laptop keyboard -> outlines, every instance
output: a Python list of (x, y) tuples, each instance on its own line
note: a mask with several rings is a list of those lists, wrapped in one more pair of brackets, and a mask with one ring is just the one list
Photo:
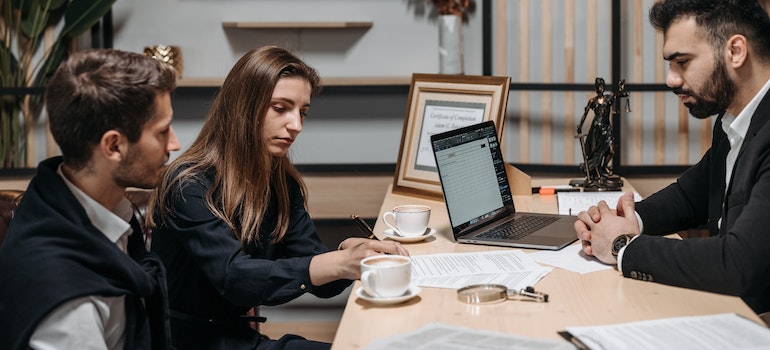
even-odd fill
[(525, 236), (559, 219), (559, 217), (540, 216), (524, 215), (508, 222), (507, 223), (493, 228), (488, 231), (478, 235), (477, 237), (497, 239), (517, 239)]

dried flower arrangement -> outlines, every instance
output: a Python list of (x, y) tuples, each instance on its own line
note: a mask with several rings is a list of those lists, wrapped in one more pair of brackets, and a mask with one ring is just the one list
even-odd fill
[(436, 8), (439, 15), (464, 15), (468, 9), (472, 6), (471, 0), (429, 0)]

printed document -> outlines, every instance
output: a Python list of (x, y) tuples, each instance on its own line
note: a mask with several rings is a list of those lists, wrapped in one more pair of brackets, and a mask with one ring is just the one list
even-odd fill
[(384, 339), (376, 340), (366, 349), (373, 350), (394, 350), (413, 349), (418, 350), (449, 349), (501, 350), (514, 349), (545, 350), (574, 350), (573, 346), (565, 341), (527, 337), (489, 331), (478, 330), (438, 323), (431, 323), (411, 332), (397, 335)]
[(583, 252), (581, 242), (573, 244), (556, 251), (540, 251), (528, 253), (534, 260), (542, 264), (546, 264), (582, 274), (614, 268), (614, 265), (605, 264), (593, 257), (587, 255)]
[[(611, 192), (557, 192), (557, 198), (559, 214), (576, 216), (580, 211), (585, 211), (591, 206), (598, 204), (598, 202), (603, 200), (606, 201), (610, 209), (616, 209), (618, 200), (625, 192), (613, 191)], [(634, 197), (635, 201), (639, 201), (642, 199), (639, 193), (634, 192)]]
[(602, 326), (576, 327), (566, 327), (568, 334), (561, 334), (566, 337), (570, 336), (577, 339), (586, 347), (590, 349), (617, 349), (642, 350), (675, 349), (679, 350), (736, 349), (770, 349), (770, 329), (733, 313), (671, 318)]
[(420, 286), (427, 287), (457, 289), (474, 284), (498, 284), (505, 285), (510, 289), (519, 290), (533, 285), (550, 272), (554, 268), (541, 266), (527, 254), (520, 250), (499, 250), (492, 251), (465, 253), (453, 253), (422, 255), (412, 256), (412, 283)]

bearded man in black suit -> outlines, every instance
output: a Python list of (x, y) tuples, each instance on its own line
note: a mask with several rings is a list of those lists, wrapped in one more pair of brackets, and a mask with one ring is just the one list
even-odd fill
[[(575, 228), (585, 253), (609, 264), (615, 264), (625, 277), (706, 291), (739, 296), (757, 313), (770, 312), (770, 230), (768, 226), (770, 211), (770, 122), (770, 27), (770, 18), (756, 0), (666, 0), (653, 4), (649, 14), (652, 25), (664, 34), (663, 57), (670, 65), (666, 82), (694, 117), (703, 119), (716, 114), (711, 147), (699, 162), (682, 174), (676, 182), (636, 204), (629, 192), (619, 199), (617, 209), (612, 210), (603, 202), (578, 215)], [(707, 224), (710, 237), (679, 240), (666, 238), (661, 235)]]

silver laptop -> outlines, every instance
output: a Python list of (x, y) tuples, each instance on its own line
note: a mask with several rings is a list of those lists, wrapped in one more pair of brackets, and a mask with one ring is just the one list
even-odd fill
[(576, 235), (573, 227), (575, 216), (550, 214), (516, 212), (508, 181), (505, 166), (493, 121), (487, 121), (481, 123), (437, 134), (430, 137), (455, 242), (552, 250), (560, 249), (576, 240)]

